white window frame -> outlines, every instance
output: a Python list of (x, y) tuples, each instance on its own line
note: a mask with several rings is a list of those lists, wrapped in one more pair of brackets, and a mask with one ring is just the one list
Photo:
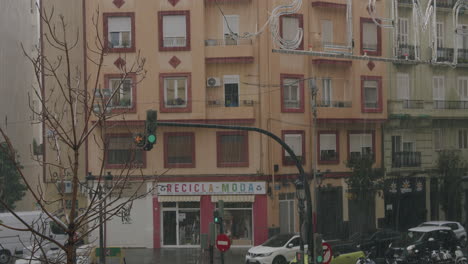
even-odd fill
[[(110, 95), (114, 95), (110, 100), (110, 107), (115, 108), (132, 108), (134, 102), (133, 101), (133, 79), (131, 78), (124, 78), (126, 79), (118, 78), (109, 78), (109, 83), (108, 83), (110, 90)], [(129, 94), (130, 103), (128, 106), (114, 105), (112, 104), (114, 98), (117, 94), (117, 93), (121, 96), (125, 94), (123, 90), (125, 81), (130, 81), (130, 87), (129, 91), (130, 95)], [(119, 91), (117, 92), (114, 94), (113, 82), (115, 81), (120, 83), (118, 87)]]
[[(108, 28), (107, 26), (108, 41), (109, 45), (112, 44), (112, 33), (117, 33), (119, 37), (119, 41), (118, 45), (113, 46), (115, 45), (110, 46), (110, 48), (132, 48), (132, 17), (128, 16), (111, 16), (107, 17), (107, 22)], [(128, 25), (123, 26), (122, 25), (120, 29), (113, 29), (112, 26), (112, 20), (120, 20), (118, 19), (123, 20), (121, 19), (129, 20), (124, 22), (128, 22)], [(128, 35), (129, 41), (128, 46), (123, 45), (122, 33), (128, 33)]]
[(223, 78), (223, 98), (226, 98), (225, 85), (228, 84), (237, 84), (238, 90), (238, 102), (240, 105), (240, 76), (238, 75), (224, 75)]
[[(166, 108), (183, 108), (187, 107), (188, 101), (188, 78), (185, 76), (173, 76), (175, 77), (167, 76), (169, 77), (164, 77), (164, 103)], [(179, 105), (175, 104), (174, 105), (168, 104), (167, 91), (168, 80), (176, 80), (174, 79), (181, 80), (179, 79), (184, 79), (185, 83), (185, 100), (184, 104)], [(175, 101), (177, 97), (178, 99), (178, 93), (179, 93), (177, 88), (176, 82), (174, 82), (175, 87), (173, 87), (174, 91), (174, 95)]]
[(457, 138), (458, 148), (461, 149), (468, 149), (468, 129), (459, 129), (457, 132)]
[[(163, 47), (167, 48), (178, 47), (186, 47), (187, 45), (187, 25), (187, 16), (183, 14), (178, 14), (180, 15), (163, 15), (162, 20), (163, 26), (162, 24), (163, 30)], [(178, 33), (177, 32), (173, 27), (170, 26), (174, 24), (174, 23), (167, 22), (166, 18), (167, 19), (173, 19), (176, 17), (182, 20), (182, 24), (185, 29), (183, 33), (182, 32)]]
[[(284, 140), (287, 145), (292, 149), (294, 153), (298, 158), (303, 157), (303, 152), (304, 138), (302, 133), (298, 133), (286, 132), (284, 135)], [(289, 153), (285, 150), (284, 149), (284, 153), (285, 157), (290, 157)], [(293, 142), (289, 141), (291, 140), (295, 140)], [(298, 141), (298, 142), (295, 141), (299, 140)], [(295, 144), (297, 143), (298, 145)]]
[(457, 91), (459, 98), (460, 101), (468, 101), (468, 77), (458, 77), (457, 82)]
[(397, 99), (400, 100), (409, 100), (410, 98), (410, 81), (409, 74), (407, 73), (397, 73), (397, 90), (396, 88), (397, 94)]
[(236, 45), (238, 44), (238, 40), (237, 38), (233, 38), (231, 37), (231, 33), (239, 35), (240, 30), (239, 29), (239, 24), (240, 18), (239, 20), (239, 15), (224, 15), (226, 16), (221, 16), (223, 27), (223, 36), (224, 44), (227, 45)]
[(444, 23), (442, 22), (436, 22), (436, 35), (437, 47), (442, 48), (443, 48), (445, 43), (444, 42), (445, 34)]
[(408, 45), (409, 41), (409, 19), (407, 18), (399, 18), (399, 24), (398, 35), (400, 44), (404, 45)]
[(333, 97), (332, 79), (330, 78), (323, 78), (322, 81), (322, 102), (321, 106), (323, 106), (332, 107), (333, 103), (332, 99)]
[[(284, 93), (283, 103), (286, 109), (299, 109), (301, 106), (301, 100), (300, 95), (301, 97), (300, 91), (301, 87), (300, 86), (300, 79), (290, 78), (285, 78), (283, 81), (283, 95)], [(294, 94), (293, 89), (294, 87), (296, 90), (296, 94), (297, 100), (295, 100), (291, 99), (293, 94)], [(288, 104), (297, 104), (297, 107), (289, 107)], [(287, 93), (284, 92), (287, 90)]]

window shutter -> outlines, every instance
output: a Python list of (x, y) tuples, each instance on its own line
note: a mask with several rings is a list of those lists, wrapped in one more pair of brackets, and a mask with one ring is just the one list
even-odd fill
[(401, 44), (405, 44), (404, 45), (408, 44), (408, 19), (399, 18), (399, 35)]
[[(287, 134), (284, 136), (286, 144), (293, 150), (296, 156), (302, 156), (302, 135), (300, 134)], [(291, 156), (286, 152), (285, 150), (285, 155), (287, 156)]]
[(324, 45), (327, 44), (332, 44), (333, 42), (333, 25), (332, 21), (328, 20), (321, 20), (321, 26), (322, 42)]
[(370, 148), (372, 151), (372, 134), (351, 134), (349, 138), (350, 142), (349, 141), (350, 147), (350, 152), (362, 152), (362, 148)]
[(467, 100), (468, 98), (468, 78), (459, 78), (458, 81), (458, 92), (460, 100)]
[[(222, 17), (223, 21), (224, 35), (232, 33), (230, 31), (230, 29), (233, 33), (238, 34), (239, 34), (239, 16), (237, 15), (229, 15)], [(229, 24), (229, 28), (228, 26)]]
[(292, 40), (296, 37), (299, 27), (299, 19), (295, 17), (289, 17), (286, 16), (282, 17), (282, 38), (288, 40)]
[(437, 46), (439, 47), (443, 47), (444, 45), (444, 24), (441, 22), (437, 22), (436, 26), (437, 40)]
[(442, 76), (436, 76), (434, 77), (433, 78), (433, 99), (436, 100), (444, 100), (445, 95), (444, 86), (444, 77)]
[(367, 48), (376, 48), (378, 43), (377, 42), (377, 25), (376, 25), (373, 23), (363, 23), (363, 29), (362, 27), (363, 33), (363, 46)]
[(335, 150), (336, 152), (336, 134), (321, 134), (320, 137), (320, 150)]
[(409, 89), (409, 76), (408, 74), (398, 73), (397, 76), (397, 99), (400, 100), (409, 100), (410, 96)]
[(183, 15), (167, 15), (163, 17), (163, 31), (164, 37), (180, 37), (185, 38), (186, 36), (186, 17)]
[(130, 32), (131, 30), (131, 18), (129, 17), (109, 17), (108, 22), (108, 31), (111, 32)]

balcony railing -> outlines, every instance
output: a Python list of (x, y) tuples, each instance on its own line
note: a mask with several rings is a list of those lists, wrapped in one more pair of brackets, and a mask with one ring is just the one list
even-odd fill
[(437, 60), (440, 62), (452, 62), (453, 60), (453, 48), (437, 48)]
[(339, 52), (340, 51), (344, 52), (348, 52), (348, 43), (340, 42), (328, 42), (320, 41), (316, 41), (312, 43), (312, 49), (315, 51), (330, 51), (330, 50)]
[(403, 100), (403, 108), (408, 109), (424, 109), (424, 101), (422, 100)]
[(250, 106), (254, 106), (255, 102), (254, 100), (234, 100), (230, 101), (220, 100), (209, 100), (208, 99), (207, 104), (209, 107), (229, 107)]
[(452, 101), (438, 100), (434, 100), (434, 108), (437, 109), (468, 109), (468, 101)]
[(421, 152), (396, 152), (392, 153), (392, 167), (394, 168), (409, 167), (420, 167), (421, 165)]
[(227, 38), (223, 39), (209, 39), (205, 40), (205, 46), (231, 46), (248, 45), (252, 45), (252, 40), (250, 39), (240, 39)]
[(325, 101), (321, 100), (323, 101), (317, 101), (317, 106), (319, 107), (323, 107), (340, 108), (351, 108), (352, 106), (352, 102), (350, 101)]
[(419, 52), (419, 47), (415, 47), (414, 45), (400, 44), (397, 51), (397, 57), (400, 59), (405, 59), (414, 60), (415, 58), (415, 51), (418, 50)]
[(457, 57), (458, 59), (458, 63), (468, 63), (468, 49), (458, 49), (458, 53)]
[(437, 0), (437, 2), (436, 6), (440, 8), (450, 8), (450, 9), (454, 7), (456, 0)]
[(412, 0), (398, 0), (398, 4), (406, 4), (410, 5), (411, 4), (412, 5), (413, 4)]

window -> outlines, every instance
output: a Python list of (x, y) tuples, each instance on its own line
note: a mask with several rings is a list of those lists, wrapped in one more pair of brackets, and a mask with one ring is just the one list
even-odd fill
[[(286, 40), (294, 40), (296, 37), (299, 31), (299, 29), (303, 29), (303, 15), (301, 14), (293, 14), (291, 15), (284, 15), (280, 17), (280, 33), (282, 38)], [(298, 49), (302, 50), (303, 48), (303, 38), (300, 45)]]
[(382, 81), (381, 77), (367, 76), (362, 76), (362, 104), (361, 109), (362, 107), (362, 112), (382, 112), (382, 102), (381, 85)]
[(321, 25), (322, 45), (324, 46), (333, 44), (333, 22), (330, 20), (321, 20)]
[(164, 133), (164, 146), (165, 168), (195, 168), (195, 138), (194, 133), (188, 132), (170, 132), (168, 133)]
[[(224, 232), (231, 240), (233, 246), (244, 246), (253, 244), (253, 220), (252, 202), (226, 202), (224, 205), (223, 223), (224, 227)], [(219, 234), (219, 225), (217, 225), (218, 232)]]
[(323, 79), (322, 80), (322, 101), (320, 106), (324, 106), (331, 107), (332, 105), (332, 80), (329, 78), (325, 78)]
[(161, 233), (162, 239), (161, 241), (163, 246), (189, 246), (200, 245), (200, 202), (162, 202), (161, 217), (162, 224)]
[(130, 164), (136, 164), (145, 166), (145, 156), (144, 152), (140, 149), (136, 149), (131, 135), (108, 135), (108, 141), (106, 161), (107, 167), (117, 167), (124, 166)]
[(397, 99), (400, 100), (409, 100), (410, 98), (410, 89), (409, 84), (410, 86), (409, 78), (409, 74), (405, 73), (397, 73)]
[(280, 194), (279, 199), (279, 209), (280, 213), (279, 215), (280, 229), (280, 233), (286, 234), (289, 233), (293, 233), (295, 230), (295, 194), (293, 193), (289, 193), (285, 194)]
[(248, 167), (249, 162), (248, 149), (248, 132), (217, 132), (217, 167)]
[(437, 47), (442, 48), (440, 47), (444, 47), (444, 23), (442, 22), (437, 22), (436, 25), (436, 33)]
[(398, 36), (400, 44), (403, 45), (408, 45), (409, 35), (409, 27), (408, 25), (409, 23), (407, 18), (400, 18), (399, 21), (399, 32)]
[(360, 22), (361, 24), (361, 54), (364, 55), (364, 54), (376, 56), (381, 56), (381, 28), (376, 25), (372, 19), (368, 18), (361, 18)]
[[(468, 36), (464, 35), (457, 35), (457, 48), (460, 49), (468, 49)], [(462, 33), (463, 32), (467, 32), (468, 28), (468, 25), (460, 25)]]
[[(294, 130), (295, 131), (291, 130), (287, 131), (282, 131), (282, 137), (285, 142), (293, 151), (296, 156), (302, 163), (303, 164), (305, 164), (305, 140), (304, 131), (298, 130), (299, 131)], [(284, 149), (282, 149), (283, 153), (283, 165), (295, 165), (296, 163), (291, 157)]]
[(224, 85), (225, 103), (225, 107), (238, 107), (239, 105), (239, 76), (237, 75), (225, 75), (223, 79)]
[(304, 100), (303, 102), (304, 94), (304, 88), (303, 75), (288, 75), (284, 74), (280, 76), (281, 80), (281, 84), (282, 106), (282, 112), (299, 112), (304, 113)]
[(103, 13), (104, 29), (104, 43), (109, 52), (135, 52), (135, 17), (134, 13)]
[(321, 131), (323, 132), (319, 132), (318, 138), (319, 148), (319, 163), (324, 164), (329, 164), (333, 163), (335, 164), (339, 163), (339, 159), (338, 148), (339, 145), (338, 132), (327, 132)]
[(468, 130), (466, 129), (460, 129), (462, 130), (458, 130), (458, 145), (459, 149), (467, 149), (468, 147)]
[(108, 91), (108, 96), (111, 96), (110, 101), (110, 106), (112, 109), (112, 111), (120, 110), (129, 111), (135, 111), (136, 109), (135, 100), (136, 96), (135, 92), (136, 90), (134, 86), (136, 75), (129, 75), (125, 78), (119, 74), (109, 74), (104, 77), (106, 83), (105, 84)]
[(173, 74), (160, 74), (160, 98), (164, 100), (164, 102), (160, 104), (160, 112), (191, 112), (191, 77), (190, 73), (175, 73)]
[[(468, 77), (459, 77), (458, 80), (458, 92), (459, 100), (462, 101), (467, 101), (468, 99)], [(463, 106), (462, 108), (464, 108)]]
[(158, 13), (159, 25), (159, 51), (186, 51), (190, 50), (190, 11), (162, 11)]
[(222, 16), (223, 24), (223, 34), (225, 45), (237, 45), (238, 43), (237, 39), (232, 36), (232, 34), (237, 35), (239, 35), (239, 16), (237, 15), (225, 15), (227, 16)]
[(444, 103), (445, 97), (445, 80), (444, 76), (433, 76), (433, 93), (434, 107), (437, 109), (441, 109), (445, 108), (445, 101)]
[(349, 146), (349, 158), (358, 158), (362, 156), (362, 155), (369, 154), (375, 155), (374, 148), (374, 133), (373, 131), (371, 132), (349, 132), (348, 136)]
[(444, 137), (443, 130), (441, 129), (434, 129), (433, 132), (433, 136), (434, 148), (435, 150), (439, 150), (444, 149)]

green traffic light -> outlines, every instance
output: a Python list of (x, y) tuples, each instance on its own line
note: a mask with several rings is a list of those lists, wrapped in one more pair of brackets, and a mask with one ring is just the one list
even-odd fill
[(148, 142), (154, 144), (156, 141), (156, 136), (152, 134), (150, 135), (148, 135), (147, 140)]
[(322, 263), (323, 261), (323, 257), (321, 256), (317, 256), (317, 261), (318, 263)]
[(220, 218), (219, 217), (215, 217), (214, 220), (215, 223), (220, 223)]

